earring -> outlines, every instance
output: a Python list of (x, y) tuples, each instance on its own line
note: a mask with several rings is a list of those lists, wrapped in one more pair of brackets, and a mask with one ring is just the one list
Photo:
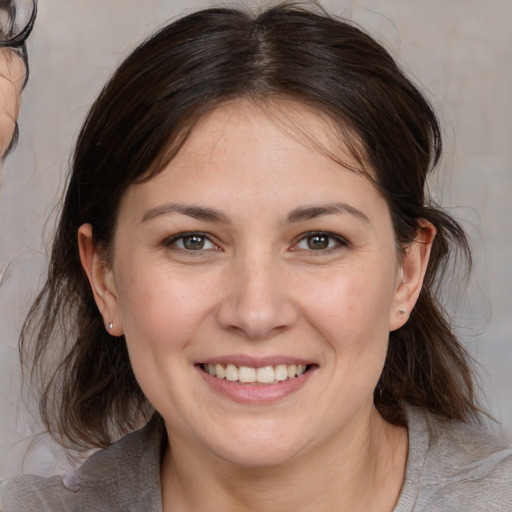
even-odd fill
[(113, 323), (111, 322), (106, 325), (107, 330), (112, 330), (113, 328)]
[(397, 314), (398, 319), (403, 319), (404, 315), (408, 314), (407, 313), (407, 311), (403, 309), (400, 309)]

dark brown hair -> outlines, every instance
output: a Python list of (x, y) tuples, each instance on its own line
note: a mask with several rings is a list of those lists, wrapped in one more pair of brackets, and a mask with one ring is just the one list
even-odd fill
[(61, 441), (76, 446), (107, 446), (113, 433), (123, 433), (137, 426), (150, 409), (133, 375), (124, 339), (112, 339), (106, 331), (78, 257), (77, 230), (84, 222), (93, 224), (94, 242), (108, 251), (112, 242), (120, 200), (129, 185), (155, 175), (176, 153), (197, 120), (206, 112), (224, 102), (247, 97), (262, 104), (276, 98), (291, 99), (329, 117), (344, 140), (347, 136), (355, 157), (369, 166), (374, 180), (389, 204), (399, 249), (404, 251), (420, 229), (418, 219), (430, 220), (437, 232), (424, 285), (418, 302), (406, 325), (390, 335), (388, 357), (373, 400), (387, 421), (402, 423), (400, 402), (405, 401), (449, 418), (465, 420), (478, 416), (468, 356), (451, 329), (435, 294), (454, 246), (469, 258), (468, 243), (460, 226), (425, 197), (426, 178), (441, 157), (440, 127), (431, 107), (382, 46), (357, 27), (312, 8), (283, 4), (253, 15), (241, 10), (222, 8), (199, 11), (169, 24), (137, 48), (119, 67), (90, 110), (77, 141), (66, 196), (52, 252), (48, 278), (27, 319), (21, 337), (22, 354), (33, 362), (33, 375), (42, 385), (41, 414), (48, 428)]

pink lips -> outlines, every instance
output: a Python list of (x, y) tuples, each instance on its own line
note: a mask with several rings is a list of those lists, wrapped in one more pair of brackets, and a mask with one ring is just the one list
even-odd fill
[[(215, 391), (236, 402), (252, 404), (262, 404), (275, 402), (285, 398), (301, 389), (306, 383), (314, 372), (316, 365), (310, 366), (308, 370), (299, 377), (296, 377), (272, 384), (242, 384), (238, 382), (231, 382), (225, 379), (221, 379), (211, 375), (203, 370), (198, 363), (196, 367), (199, 373), (209, 387)], [(232, 356), (228, 357), (220, 357), (209, 359), (203, 363), (216, 364), (232, 364), (238, 366), (246, 366), (254, 368), (258, 368), (269, 366), (300, 364), (306, 365), (310, 365), (309, 361), (286, 357), (254, 358), (246, 356)]]

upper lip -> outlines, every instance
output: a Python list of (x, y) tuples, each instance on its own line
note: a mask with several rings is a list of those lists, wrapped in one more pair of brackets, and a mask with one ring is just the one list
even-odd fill
[(281, 355), (262, 357), (254, 357), (246, 355), (225, 355), (205, 359), (197, 362), (197, 364), (219, 364), (224, 365), (231, 364), (238, 367), (243, 366), (255, 368), (260, 368), (268, 366), (289, 365), (310, 365), (314, 363), (310, 360), (291, 356), (279, 356)]

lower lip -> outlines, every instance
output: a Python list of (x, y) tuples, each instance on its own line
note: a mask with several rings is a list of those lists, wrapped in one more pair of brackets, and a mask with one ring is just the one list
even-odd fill
[(250, 403), (254, 404), (261, 403), (269, 403), (279, 401), (296, 392), (304, 386), (314, 371), (313, 367), (300, 376), (273, 384), (258, 385), (233, 382), (215, 377), (204, 371), (198, 365), (197, 369), (207, 384), (217, 392), (239, 403)]

